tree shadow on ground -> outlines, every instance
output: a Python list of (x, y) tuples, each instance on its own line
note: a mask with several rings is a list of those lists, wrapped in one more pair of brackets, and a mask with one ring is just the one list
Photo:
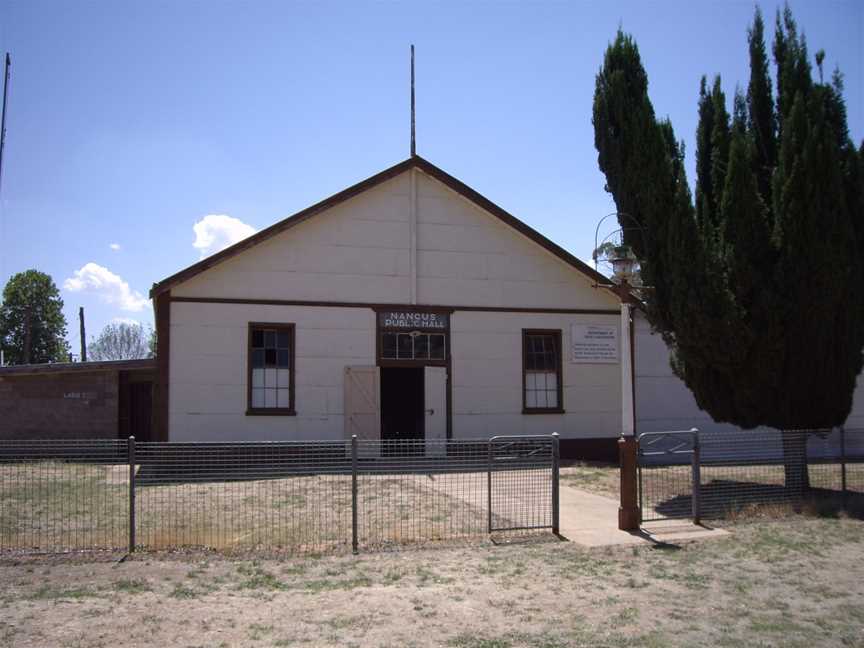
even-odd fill
[[(701, 487), (700, 501), (701, 517), (713, 519), (748, 517), (776, 517), (791, 513), (801, 513), (822, 517), (836, 517), (843, 516), (864, 520), (864, 493), (853, 491), (843, 491), (820, 488), (811, 488), (803, 491), (799, 488), (787, 488), (781, 485), (729, 480), (715, 480)], [(687, 518), (692, 516), (692, 495), (677, 494), (661, 500), (654, 505), (653, 512), (664, 518)], [(643, 515), (648, 519), (652, 511), (645, 511)]]

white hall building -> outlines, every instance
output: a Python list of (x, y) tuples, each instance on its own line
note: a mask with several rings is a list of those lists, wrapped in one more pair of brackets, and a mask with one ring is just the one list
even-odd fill
[(496, 435), (560, 433), (562, 454), (614, 457), (622, 419), (621, 321), (619, 300), (603, 276), (452, 176), (420, 157), (414, 156), (153, 285), (158, 341), (155, 439), (177, 441), (346, 439), (352, 434), (371, 439), (443, 439), (484, 438)]

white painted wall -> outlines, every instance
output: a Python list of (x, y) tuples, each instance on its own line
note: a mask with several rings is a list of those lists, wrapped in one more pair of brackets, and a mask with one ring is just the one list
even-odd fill
[[(183, 303), (172, 303), (169, 430), (171, 441), (342, 439), (344, 434), (343, 377), (344, 366), (375, 364), (375, 321), (372, 309)], [(620, 364), (571, 364), (568, 357), (571, 323), (617, 325), (616, 316), (456, 312), (450, 321), (453, 359), (453, 438), (473, 438), (505, 434), (535, 434), (559, 432), (563, 438), (617, 437), (620, 432)], [(295, 398), (296, 416), (246, 416), (248, 322), (296, 323), (296, 355)], [(522, 328), (561, 329), (565, 354), (563, 366), (564, 414), (522, 415)]]
[(607, 291), (595, 289), (590, 279), (501, 221), (431, 177), (418, 172), (418, 231), (417, 236), (418, 280), (418, 303), (508, 307), (618, 309), (618, 300)]
[[(635, 315), (636, 393), (636, 426), (637, 434), (642, 432), (686, 429), (697, 427), (703, 431), (731, 431), (739, 428), (729, 424), (715, 423), (707, 413), (699, 409), (691, 392), (673, 372), (669, 363), (669, 351), (659, 335), (652, 334), (649, 323), (638, 310)], [(852, 412), (846, 423), (847, 428), (864, 428), (864, 378), (859, 377), (854, 399)]]
[[(211, 268), (172, 289), (173, 296), (273, 299), (410, 304), (410, 283), (409, 178), (408, 171)], [(417, 304), (555, 308), (618, 309), (617, 299), (608, 291), (596, 289), (589, 278), (433, 178), (417, 170)]]
[[(582, 315), (457, 312), (451, 317), (453, 368), (453, 438), (487, 437), (502, 434), (546, 434), (557, 432), (564, 438), (618, 437), (621, 431), (621, 364), (574, 364), (569, 361), (570, 323), (600, 324), (618, 327), (618, 315)], [(563, 363), (563, 404), (566, 414), (522, 414), (522, 328), (561, 329), (564, 352)]]
[[(372, 309), (268, 306), (221, 304), (173, 303), (171, 309), (169, 428), (171, 441), (342, 439), (344, 435), (343, 406), (343, 372), (346, 365), (367, 365), (375, 363), (375, 319)], [(296, 352), (295, 397), (297, 416), (246, 416), (248, 322), (295, 323)]]
[[(375, 364), (375, 314), (369, 308), (297, 307), (172, 302), (171, 308), (169, 432), (171, 440), (340, 439), (343, 435), (343, 372), (345, 366)], [(411, 299), (410, 181), (409, 171), (314, 217), (172, 288), (172, 296), (409, 304)], [(416, 170), (417, 303), (429, 305), (618, 310), (616, 296), (597, 288), (580, 272), (437, 181)], [(522, 415), (522, 328), (561, 328), (565, 348), (569, 348), (570, 322), (618, 324), (618, 315), (568, 315), (456, 311), (452, 317), (453, 395), (453, 433), (458, 438), (503, 434), (559, 432), (564, 438), (616, 437), (620, 432), (620, 365), (564, 365), (564, 415)], [(295, 416), (245, 416), (248, 322), (296, 323)]]
[(177, 296), (390, 303), (409, 303), (409, 275), (408, 175), (402, 174), (313, 217), (306, 221), (172, 288), (172, 295)]

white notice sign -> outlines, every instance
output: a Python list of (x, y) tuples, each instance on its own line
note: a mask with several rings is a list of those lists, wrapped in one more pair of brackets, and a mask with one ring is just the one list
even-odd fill
[(616, 326), (611, 326), (588, 324), (571, 324), (571, 363), (617, 363), (619, 359), (618, 344), (618, 332)]

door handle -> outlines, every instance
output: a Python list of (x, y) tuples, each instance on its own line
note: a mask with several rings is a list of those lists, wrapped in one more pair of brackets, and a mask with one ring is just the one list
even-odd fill
[(434, 409), (430, 409), (432, 408), (425, 410), (425, 412), (431, 415), (434, 415)]

